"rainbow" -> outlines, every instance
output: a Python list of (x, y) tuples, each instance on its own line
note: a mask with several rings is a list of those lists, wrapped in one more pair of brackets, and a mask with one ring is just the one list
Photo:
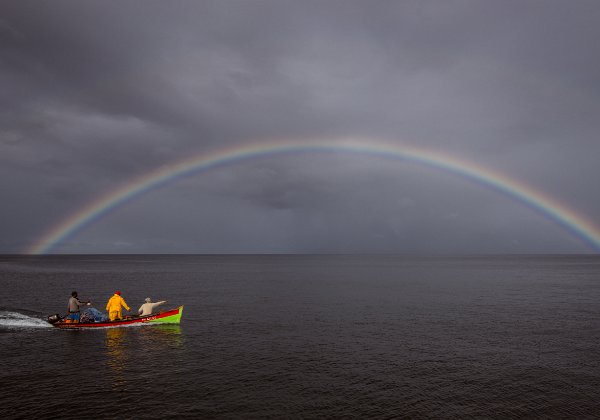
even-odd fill
[(28, 254), (45, 254), (54, 252), (62, 242), (80, 232), (113, 210), (146, 193), (188, 175), (239, 162), (256, 158), (308, 152), (344, 152), (409, 161), (462, 176), (522, 203), (557, 224), (589, 246), (593, 252), (600, 252), (600, 229), (581, 215), (544, 194), (506, 176), (475, 164), (443, 153), (386, 143), (377, 143), (370, 140), (354, 140), (338, 141), (273, 142), (265, 142), (231, 148), (188, 158), (175, 163), (162, 166), (129, 182), (89, 203), (51, 229), (24, 252)]

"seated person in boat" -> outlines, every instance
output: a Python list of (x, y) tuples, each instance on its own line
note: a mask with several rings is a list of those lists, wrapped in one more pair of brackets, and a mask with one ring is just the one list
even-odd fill
[(147, 316), (152, 314), (157, 307), (163, 304), (167, 303), (167, 301), (161, 301), (153, 303), (149, 297), (145, 299), (145, 303), (139, 308), (138, 313), (141, 316)]
[(92, 303), (88, 300), (87, 302), (81, 302), (78, 298), (78, 293), (75, 291), (73, 291), (69, 299), (68, 304), (68, 311), (66, 318), (67, 322), (74, 322), (78, 323), (80, 320), (80, 312), (82, 306), (88, 306)]
[(116, 291), (114, 295), (110, 298), (106, 306), (106, 310), (108, 311), (109, 315), (109, 321), (122, 320), (122, 310), (123, 306), (129, 312), (130, 308), (125, 301), (121, 296), (121, 291)]
[(82, 323), (87, 323), (104, 322), (108, 321), (108, 315), (92, 307), (87, 308), (81, 312), (81, 316), (80, 321)]

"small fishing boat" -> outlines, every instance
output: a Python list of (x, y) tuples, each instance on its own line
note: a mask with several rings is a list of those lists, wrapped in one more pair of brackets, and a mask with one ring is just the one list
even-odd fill
[(136, 324), (179, 324), (182, 315), (183, 305), (177, 308), (147, 316), (127, 316), (120, 320), (101, 322), (90, 322), (78, 323), (68, 322), (57, 315), (52, 315), (48, 317), (48, 322), (55, 327), (63, 329), (76, 329), (108, 327), (118, 327)]

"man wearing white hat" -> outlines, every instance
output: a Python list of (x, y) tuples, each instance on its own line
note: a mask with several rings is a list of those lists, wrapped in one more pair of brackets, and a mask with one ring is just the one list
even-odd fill
[(149, 297), (145, 299), (145, 303), (139, 308), (138, 312), (140, 316), (147, 316), (152, 314), (155, 308), (167, 302), (168, 301), (161, 301), (153, 303)]

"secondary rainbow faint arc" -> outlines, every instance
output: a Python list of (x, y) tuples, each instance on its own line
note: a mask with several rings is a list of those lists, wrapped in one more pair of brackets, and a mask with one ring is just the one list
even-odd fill
[(120, 187), (102, 196), (75, 212), (40, 238), (36, 243), (25, 251), (29, 254), (44, 254), (52, 252), (66, 239), (73, 236), (110, 211), (147, 192), (180, 178), (193, 173), (254, 158), (305, 152), (343, 152), (407, 160), (447, 171), (475, 181), (504, 194), (530, 207), (561, 226), (587, 244), (594, 252), (600, 252), (600, 229), (591, 222), (568, 207), (533, 189), (506, 176), (471, 162), (459, 159), (443, 153), (385, 143), (375, 143), (371, 140), (365, 141), (351, 141), (289, 142), (285, 143), (265, 142), (231, 148), (207, 154), (201, 154), (175, 163), (162, 166), (155, 170), (134, 179)]

